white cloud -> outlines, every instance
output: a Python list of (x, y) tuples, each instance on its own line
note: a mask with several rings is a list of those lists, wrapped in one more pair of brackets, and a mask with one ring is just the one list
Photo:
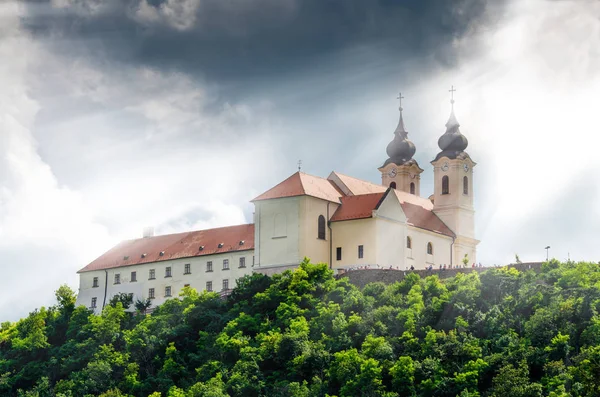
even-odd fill
[[(579, 219), (581, 231), (569, 230), (566, 225), (572, 222), (570, 210), (573, 206), (592, 205), (585, 212), (599, 223), (600, 219), (588, 197), (565, 196), (569, 190), (583, 183), (585, 195), (600, 198), (600, 178), (588, 171), (600, 168), (597, 150), (600, 141), (594, 131), (597, 124), (597, 96), (600, 89), (600, 3), (588, 1), (561, 1), (533, 0), (528, 2), (514, 1), (499, 29), (456, 43), (464, 60), (457, 70), (439, 73), (433, 81), (427, 84), (427, 90), (453, 83), (458, 85), (457, 113), (464, 133), (470, 138), (470, 152), (480, 164), (476, 176), (483, 190), (478, 190), (478, 223), (481, 239), (480, 254), (483, 261), (503, 262), (513, 259), (515, 251), (520, 253), (522, 260), (540, 260), (545, 252), (542, 248), (548, 243), (554, 247), (552, 254), (561, 259), (576, 252), (576, 259), (594, 260), (600, 256), (599, 248), (589, 245), (585, 236), (592, 231), (583, 228), (589, 219)], [(548, 229), (540, 232), (531, 221), (540, 222), (539, 214), (545, 214), (544, 219), (553, 219)], [(485, 55), (471, 58), (470, 50), (478, 46), (485, 48)], [(443, 103), (440, 108), (447, 113), (447, 105)]]
[(196, 21), (196, 14), (201, 4), (201, 0), (168, 0), (157, 6), (149, 4), (147, 0), (139, 0), (138, 5), (134, 7), (132, 15), (133, 19), (145, 25), (161, 23), (178, 30), (187, 30), (193, 27)]
[(158, 234), (249, 222), (254, 183), (272, 166), (270, 128), (268, 103), (231, 104), (218, 102), (216, 92), (182, 74), (162, 73), (149, 69), (68, 58), (54, 54), (40, 42), (29, 41), (18, 29), (19, 10), (15, 7), (12, 13), (12, 29), (3, 23), (0, 57), (12, 60), (0, 64), (0, 164), (0, 257), (11, 274), (0, 279), (0, 287), (4, 291), (0, 306), (1, 321), (19, 318), (27, 311), (52, 302), (53, 292), (64, 281), (77, 288), (76, 271), (121, 239), (139, 236), (143, 226), (154, 225)]

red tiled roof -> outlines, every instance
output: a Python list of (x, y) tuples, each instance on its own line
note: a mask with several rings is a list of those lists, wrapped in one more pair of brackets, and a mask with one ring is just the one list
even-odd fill
[(372, 217), (373, 210), (377, 209), (378, 205), (384, 196), (385, 192), (380, 193), (376, 193), (353, 196), (342, 197), (341, 200), (342, 204), (332, 216), (331, 221), (338, 221), (369, 218)]
[[(83, 272), (106, 269), (139, 264), (157, 262), (174, 259), (201, 256), (235, 251), (254, 250), (254, 224), (241, 225), (173, 234), (123, 241), (80, 270), (79, 273)], [(218, 248), (219, 243), (223, 243), (222, 248)], [(200, 250), (200, 246), (204, 246), (204, 250)], [(245, 241), (241, 246), (240, 241)], [(161, 257), (160, 252), (165, 252)]]
[(269, 199), (307, 195), (336, 203), (340, 203), (340, 198), (342, 195), (336, 188), (333, 183), (326, 179), (310, 175), (301, 172), (297, 172), (271, 189), (255, 198), (253, 201), (265, 200)]
[(412, 194), (400, 190), (394, 189), (394, 191), (400, 203), (407, 203), (419, 206), (429, 211), (433, 210), (433, 204), (430, 199), (425, 198)]
[(428, 230), (452, 237), (456, 236), (437, 215), (432, 211), (417, 205), (406, 202), (400, 204), (407, 218), (407, 222), (412, 225), (419, 228)]
[[(345, 185), (350, 195), (361, 195), (382, 192), (386, 191), (388, 187), (335, 172), (331, 173), (330, 178), (334, 175)], [(417, 205), (429, 210), (433, 210), (433, 203), (428, 199), (396, 189), (394, 191), (400, 202), (402, 203), (406, 202)]]
[(339, 179), (346, 187), (352, 195), (361, 195), (375, 193), (385, 192), (387, 189), (387, 187), (356, 178), (345, 175), (339, 173), (335, 171), (331, 173), (339, 178)]

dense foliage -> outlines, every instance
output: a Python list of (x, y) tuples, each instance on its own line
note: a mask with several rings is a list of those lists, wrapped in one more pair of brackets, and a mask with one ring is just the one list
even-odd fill
[(465, 274), (441, 281), (436, 275), (422, 279), (411, 273), (401, 282), (386, 286), (381, 283), (369, 284), (361, 291), (343, 279), (335, 280), (325, 265), (302, 264), (298, 270), (269, 278), (258, 274), (242, 279), (227, 301), (215, 294), (185, 289), (178, 299), (169, 300), (149, 315), (142, 314), (145, 302), (137, 302), (138, 314), (125, 313), (122, 300), (116, 297), (98, 317), (84, 307), (75, 307), (75, 294), (64, 285), (56, 293), (58, 305), (37, 310), (16, 323), (3, 323), (0, 329), (0, 396), (204, 396), (208, 397), (239, 396), (438, 396), (551, 397), (600, 395), (600, 265), (591, 263), (559, 263), (551, 260), (538, 274), (503, 268)]

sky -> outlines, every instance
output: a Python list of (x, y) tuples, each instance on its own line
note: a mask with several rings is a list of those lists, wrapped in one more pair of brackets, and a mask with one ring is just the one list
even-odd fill
[(415, 158), (423, 169), (421, 194), (432, 194), (432, 160), (439, 151), (437, 143), (450, 112), (450, 86), (455, 85), (455, 113), (469, 142), (467, 151), (476, 163), (474, 185), (479, 261), (486, 265), (510, 263), (518, 253), (522, 261), (543, 260), (549, 244), (551, 258), (600, 261), (600, 146), (598, 117), (600, 84), (600, 1), (588, 0), (46, 0), (17, 1), (0, 1), (0, 253), (3, 276), (0, 280), (0, 321), (14, 321), (37, 307), (53, 304), (53, 293), (63, 282), (78, 290), (78, 270), (123, 239), (141, 237), (143, 227), (152, 225), (159, 234), (253, 222), (250, 200), (295, 172), (301, 158), (303, 172), (326, 177), (332, 170), (376, 182), (398, 119), (397, 92), (402, 91), (405, 125), (417, 149)]

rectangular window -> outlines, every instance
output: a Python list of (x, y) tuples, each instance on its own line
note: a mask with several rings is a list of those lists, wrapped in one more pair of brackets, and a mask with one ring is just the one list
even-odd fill
[(361, 259), (363, 258), (364, 254), (364, 250), (363, 245), (359, 245), (358, 248), (358, 258)]
[(253, 254), (252, 261), (252, 266), (256, 265), (255, 264), (255, 257)]
[(94, 277), (93, 279), (93, 283), (92, 287), (95, 288), (99, 286), (98, 283), (98, 277)]
[(91, 300), (91, 308), (96, 308), (97, 306), (97, 298), (95, 297), (94, 296)]
[(206, 284), (206, 291), (211, 292), (212, 292), (212, 281), (207, 281)]
[(115, 274), (114, 277), (114, 284), (120, 284), (120, 274)]
[(132, 282), (136, 282), (137, 280), (137, 272), (132, 270), (131, 275), (130, 281)]
[(190, 284), (184, 284), (184, 289), (186, 287), (190, 287)]
[(246, 267), (245, 258), (246, 257), (240, 257), (239, 260), (239, 268), (244, 268)]
[(212, 272), (213, 270), (213, 265), (212, 261), (208, 261), (206, 267), (206, 272)]
[(165, 297), (171, 297), (171, 286), (166, 286), (165, 289)]
[(165, 278), (170, 277), (171, 277), (171, 267), (166, 267), (165, 270)]
[(191, 274), (191, 263), (190, 265), (189, 263), (184, 265), (184, 274)]
[(224, 259), (223, 262), (223, 270), (229, 270), (229, 261), (228, 259)]
[(336, 260), (340, 261), (342, 258), (342, 247), (337, 247), (336, 250)]
[(155, 297), (155, 289), (153, 288), (149, 288), (148, 294), (148, 298), (150, 299), (154, 299)]
[(229, 283), (228, 279), (224, 279), (223, 282), (223, 288), (221, 289), (225, 290), (228, 290), (229, 288)]
[(149, 272), (149, 280), (151, 280), (155, 279), (155, 269), (150, 269)]

